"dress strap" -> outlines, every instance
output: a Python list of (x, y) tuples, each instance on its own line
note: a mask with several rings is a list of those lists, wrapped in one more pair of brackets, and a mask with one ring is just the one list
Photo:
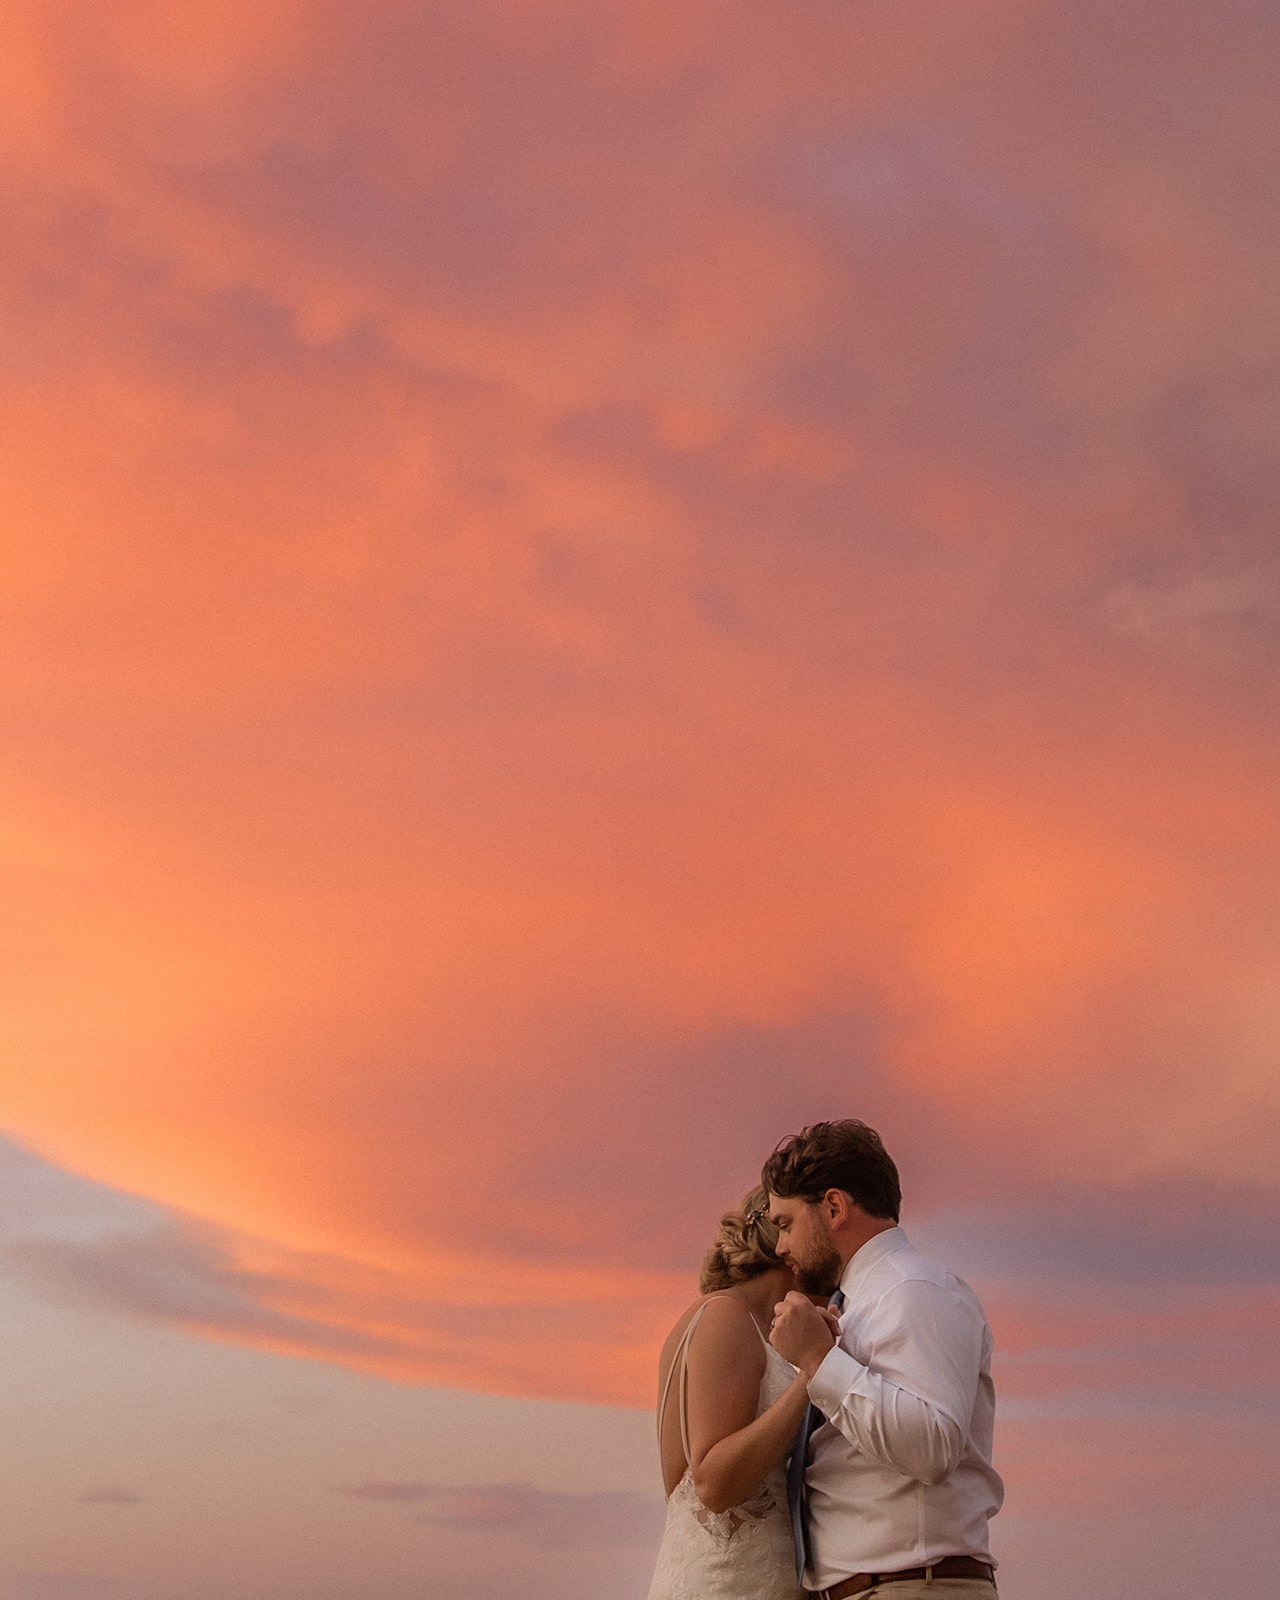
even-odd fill
[[(673, 1378), (679, 1366), (679, 1409), (682, 1445), (687, 1466), (691, 1456), (687, 1422), (687, 1376), (688, 1352), (694, 1331), (706, 1307), (714, 1299), (727, 1297), (721, 1293), (707, 1297), (692, 1315), (675, 1350), (663, 1387), (658, 1410), (657, 1429), (660, 1446), (666, 1407)], [(768, 1354), (769, 1345), (754, 1317), (750, 1318)]]
[(659, 1405), (657, 1422), (658, 1438), (661, 1445), (663, 1425), (672, 1382), (678, 1367), (680, 1372), (679, 1399), (682, 1444), (687, 1466), (690, 1454), (687, 1427), (687, 1359), (688, 1347), (697, 1324), (708, 1302), (704, 1301), (689, 1320), (673, 1354), (672, 1361), (667, 1373)]

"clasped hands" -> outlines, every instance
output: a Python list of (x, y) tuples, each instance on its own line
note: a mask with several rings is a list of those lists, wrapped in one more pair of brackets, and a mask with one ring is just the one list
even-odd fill
[(770, 1334), (770, 1343), (788, 1361), (810, 1379), (839, 1338), (839, 1321), (837, 1313), (830, 1308), (817, 1306), (799, 1290), (791, 1290), (774, 1308), (775, 1315)]

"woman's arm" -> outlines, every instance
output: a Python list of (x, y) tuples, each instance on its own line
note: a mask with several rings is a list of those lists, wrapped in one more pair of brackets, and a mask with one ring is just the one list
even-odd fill
[(696, 1494), (709, 1511), (723, 1512), (747, 1498), (785, 1454), (806, 1409), (809, 1400), (804, 1378), (799, 1373), (781, 1398), (760, 1415), (756, 1415), (766, 1356), (762, 1339), (747, 1308), (727, 1297), (708, 1303), (688, 1348), (688, 1415), (691, 1474)]

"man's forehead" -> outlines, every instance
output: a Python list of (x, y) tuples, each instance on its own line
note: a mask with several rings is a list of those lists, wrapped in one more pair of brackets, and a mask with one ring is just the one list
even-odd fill
[(768, 1197), (769, 1212), (772, 1220), (790, 1220), (808, 1203), (800, 1197), (782, 1197), (770, 1193)]

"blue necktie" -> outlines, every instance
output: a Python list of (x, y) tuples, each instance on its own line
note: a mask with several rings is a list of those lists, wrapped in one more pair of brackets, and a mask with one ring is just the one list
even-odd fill
[[(822, 1412), (810, 1403), (801, 1422), (787, 1470), (787, 1492), (794, 1543), (797, 1581), (802, 1583), (809, 1552), (807, 1517), (807, 1497), (805, 1481), (809, 1441), (814, 1430), (826, 1420)], [(844, 1294), (837, 1288), (828, 1301), (829, 1307), (839, 1313), (844, 1307)]]

